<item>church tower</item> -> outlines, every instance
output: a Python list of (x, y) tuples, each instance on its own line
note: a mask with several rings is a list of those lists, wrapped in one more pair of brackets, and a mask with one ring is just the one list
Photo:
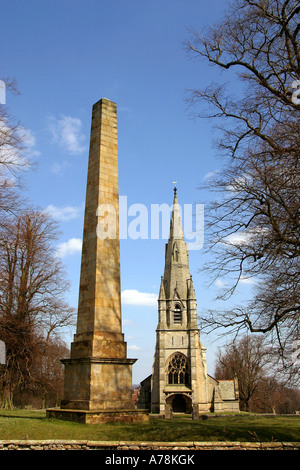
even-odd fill
[(198, 419), (200, 413), (217, 412), (239, 412), (239, 401), (238, 382), (236, 376), (230, 380), (218, 380), (207, 374), (206, 359), (206, 349), (200, 341), (200, 334), (197, 322), (197, 307), (196, 296), (189, 267), (189, 256), (188, 247), (185, 243), (176, 188), (174, 188), (174, 197), (168, 242), (165, 247), (165, 263), (164, 274), (161, 279), (160, 289), (158, 299), (158, 323), (156, 331), (156, 343), (152, 370), (152, 374), (142, 381), (139, 392), (138, 409), (148, 409), (152, 413), (171, 418), (173, 412), (192, 413), (193, 419)]
[(188, 247), (185, 242), (177, 197), (177, 189), (174, 187), (174, 197), (168, 242), (165, 247), (165, 265), (164, 274), (161, 280), (160, 290), (158, 300), (158, 323), (156, 331), (156, 343), (151, 382), (151, 412), (166, 416), (170, 410), (174, 412), (198, 413), (209, 411), (207, 390), (206, 350), (200, 341), (200, 335), (197, 323), (197, 308), (196, 297), (189, 265), (189, 256)]

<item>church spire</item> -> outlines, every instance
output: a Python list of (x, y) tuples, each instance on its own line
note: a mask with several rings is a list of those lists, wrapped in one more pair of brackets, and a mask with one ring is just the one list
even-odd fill
[(170, 223), (169, 239), (166, 246), (165, 257), (164, 286), (166, 299), (175, 299), (173, 298), (187, 299), (187, 279), (190, 279), (188, 252), (187, 246), (185, 242), (180, 212), (180, 207), (177, 198), (177, 189), (175, 186), (174, 191), (174, 196), (172, 212)]
[(177, 198), (177, 189), (178, 188), (174, 187), (174, 196), (172, 213), (170, 225), (170, 229), (169, 240), (172, 239), (179, 239), (184, 240), (184, 237), (182, 225), (180, 213), (180, 209)]

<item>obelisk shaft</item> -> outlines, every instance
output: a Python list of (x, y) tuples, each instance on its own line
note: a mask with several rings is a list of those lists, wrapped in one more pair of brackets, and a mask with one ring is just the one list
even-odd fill
[[(117, 124), (117, 111), (116, 104), (103, 98), (93, 106), (87, 185), (81, 269), (77, 333), (87, 332), (94, 330), (121, 332), (120, 276), (120, 255), (118, 222), (119, 218), (118, 169)], [(108, 236), (105, 240), (97, 236), (97, 224), (102, 222), (100, 218), (102, 213), (101, 208), (105, 209), (104, 205), (111, 210), (110, 224), (115, 224), (116, 228), (113, 240)], [(97, 209), (100, 215), (97, 218)]]
[(92, 116), (85, 211), (79, 295), (77, 324), (77, 329), (71, 348), (71, 357), (80, 357), (91, 356), (95, 357), (126, 358), (126, 346), (121, 329), (120, 255), (119, 226), (118, 158), (117, 131), (117, 108), (115, 103), (104, 98), (93, 105)]

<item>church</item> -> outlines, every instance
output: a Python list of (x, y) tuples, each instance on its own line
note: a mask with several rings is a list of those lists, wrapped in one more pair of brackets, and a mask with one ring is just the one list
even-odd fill
[(177, 197), (177, 189), (174, 187), (174, 197), (168, 242), (165, 247), (165, 264), (164, 273), (162, 277), (158, 299), (158, 323), (156, 331), (156, 343), (152, 370), (152, 374), (142, 381), (139, 395), (138, 408), (148, 409), (152, 413), (171, 418), (172, 413), (192, 413), (194, 420), (202, 413), (217, 412), (239, 412), (238, 384), (236, 377), (231, 380), (217, 380), (207, 374), (206, 359), (206, 349), (200, 340), (200, 333), (197, 322), (197, 308), (196, 295), (189, 267), (189, 257), (188, 246), (185, 242)]

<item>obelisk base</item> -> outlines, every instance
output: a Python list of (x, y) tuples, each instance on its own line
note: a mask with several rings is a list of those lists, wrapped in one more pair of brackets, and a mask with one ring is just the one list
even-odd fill
[(132, 366), (136, 359), (118, 358), (110, 358), (88, 357), (85, 358), (75, 358), (61, 360), (65, 366), (65, 381), (64, 398), (61, 403), (61, 408), (47, 409), (47, 417), (52, 418), (75, 421), (89, 424), (120, 421), (126, 422), (149, 421), (148, 410), (135, 410), (132, 398)]
[(76, 410), (56, 408), (51, 408), (46, 410), (46, 414), (47, 418), (51, 418), (82, 423), (85, 424), (96, 424), (118, 422), (130, 423), (143, 422), (149, 422), (149, 411), (147, 410), (134, 409), (126, 410)]

